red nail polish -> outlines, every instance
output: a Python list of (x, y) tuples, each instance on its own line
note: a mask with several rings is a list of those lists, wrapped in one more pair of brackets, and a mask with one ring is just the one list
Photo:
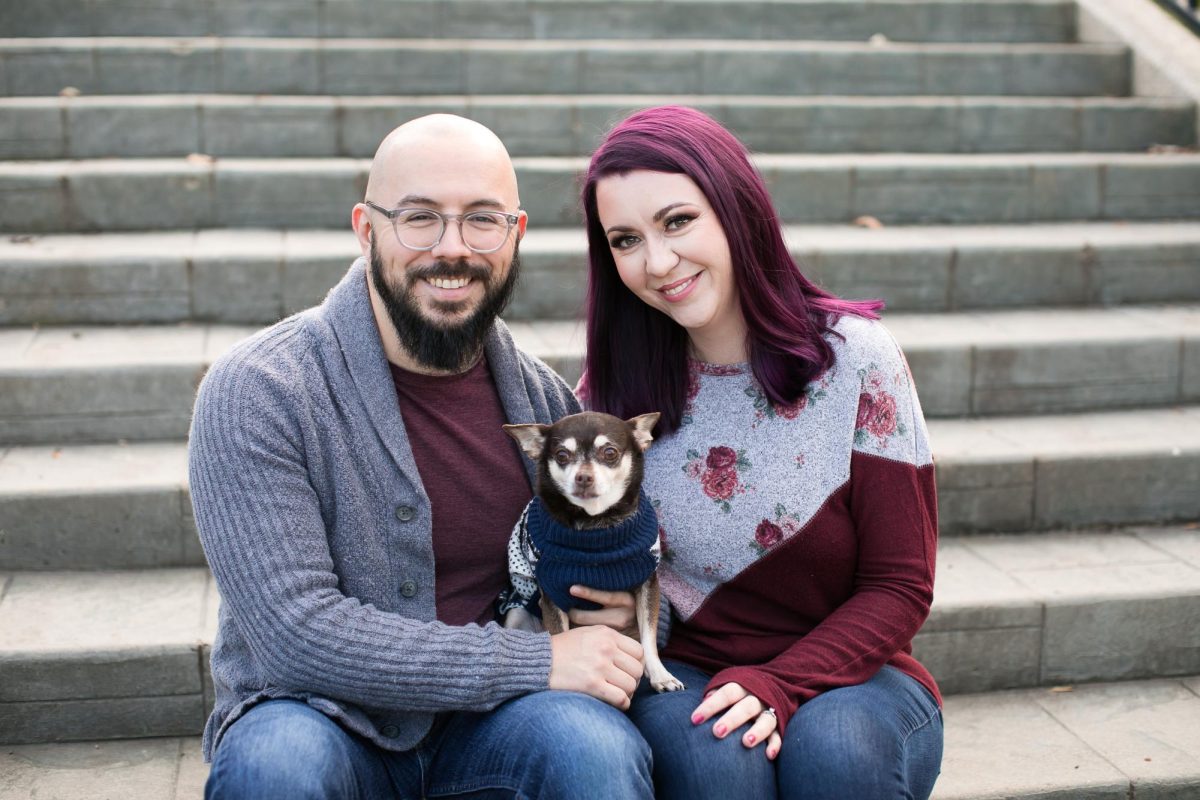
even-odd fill
[(727, 727), (723, 724), (718, 724), (714, 730), (715, 734), (719, 737), (725, 736), (727, 732)]
[(753, 734), (749, 734), (746, 738), (748, 745), (754, 745), (757, 740)]
[(691, 720), (693, 724), (701, 724), (704, 720), (703, 714), (697, 712), (692, 715)]

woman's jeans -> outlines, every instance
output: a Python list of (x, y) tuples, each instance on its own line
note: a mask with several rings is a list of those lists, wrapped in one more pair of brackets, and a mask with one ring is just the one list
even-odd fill
[(432, 734), (413, 750), (400, 753), (383, 750), (345, 729), (304, 702), (274, 699), (255, 706), (228, 729), (215, 752), (205, 797), (296, 800), (334, 798), (350, 800), (405, 800), (421, 798), (593, 798), (597, 800), (652, 798), (649, 749), (625, 714), (591, 697), (571, 692), (544, 691), (510, 700), (488, 713), (457, 712), (441, 716)]
[(828, 691), (803, 704), (788, 723), (781, 751), (774, 763), (766, 759), (764, 744), (746, 749), (741, 740), (750, 723), (718, 740), (711, 731), (718, 716), (694, 727), (689, 716), (700, 703), (710, 676), (685, 664), (670, 661), (667, 668), (688, 687), (682, 692), (656, 694), (644, 680), (634, 698), (630, 716), (653, 750), (653, 778), (659, 800), (689, 800), (747, 798), (758, 800), (873, 800), (887, 798), (923, 800), (929, 796), (940, 770), (943, 744), (942, 716), (935, 700), (916, 680), (888, 666), (865, 684)]

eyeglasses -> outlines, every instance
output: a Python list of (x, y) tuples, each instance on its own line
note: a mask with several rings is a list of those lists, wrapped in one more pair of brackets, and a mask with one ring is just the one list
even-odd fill
[(388, 217), (399, 243), (406, 248), (419, 251), (430, 251), (439, 244), (445, 232), (448, 219), (456, 221), (464, 244), (474, 253), (485, 254), (497, 251), (504, 245), (513, 226), (519, 220), (519, 215), (496, 211), (475, 211), (452, 215), (424, 208), (404, 208), (386, 209), (371, 201), (364, 201), (364, 204)]

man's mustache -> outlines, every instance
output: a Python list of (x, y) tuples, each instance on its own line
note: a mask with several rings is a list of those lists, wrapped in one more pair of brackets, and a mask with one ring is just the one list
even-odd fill
[(461, 278), (477, 280), (485, 283), (490, 282), (492, 273), (489, 268), (467, 262), (455, 262), (438, 261), (429, 265), (408, 270), (407, 275), (409, 283), (418, 280), (427, 280), (433, 278), (453, 280)]

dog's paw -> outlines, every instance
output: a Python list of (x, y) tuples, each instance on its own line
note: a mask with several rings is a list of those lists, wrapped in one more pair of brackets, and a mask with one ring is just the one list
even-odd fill
[(662, 678), (650, 681), (652, 686), (658, 693), (679, 691), (686, 688), (684, 684), (669, 673)]

